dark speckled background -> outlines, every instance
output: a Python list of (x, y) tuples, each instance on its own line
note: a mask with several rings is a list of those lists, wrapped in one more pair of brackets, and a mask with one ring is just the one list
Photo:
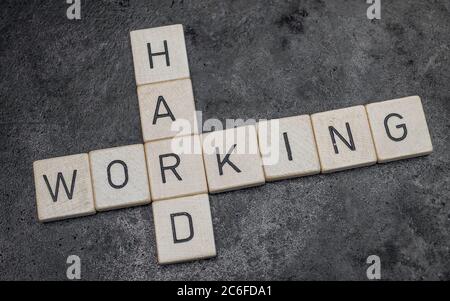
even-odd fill
[[(243, 1), (82, 1), (82, 21), (67, 21), (65, 1), (2, 1), (0, 5), (0, 136), (0, 279), (66, 279), (66, 257), (74, 253), (82, 258), (82, 279), (215, 280), (286, 279), (366, 279), (366, 257), (374, 253), (381, 257), (382, 279), (433, 279), (450, 280), (450, 180), (449, 175), (450, 51), (450, 2), (446, 0), (424, 1), (382, 1), (382, 20), (370, 21), (366, 18), (367, 1)], [(130, 30), (176, 24), (184, 25), (197, 109), (203, 111), (205, 118), (272, 118), (316, 112), (417, 94), (422, 97), (434, 147), (430, 156), (331, 174), (276, 182), (261, 187), (210, 196), (218, 256), (214, 259), (167, 266), (157, 265), (152, 213), (149, 206), (107, 212), (88, 217), (44, 224), (37, 222), (32, 166), (35, 160), (142, 142), (129, 35)]]

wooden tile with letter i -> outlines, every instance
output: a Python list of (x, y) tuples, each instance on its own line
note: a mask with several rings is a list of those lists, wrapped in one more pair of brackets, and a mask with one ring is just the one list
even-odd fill
[(184, 34), (182, 24), (138, 30), (130, 32), (131, 43), (132, 49), (136, 82), (138, 86), (146, 84), (185, 78), (189, 78), (189, 71), (187, 54), (186, 50)]
[(155, 229), (157, 249), (158, 263), (163, 264), (167, 264), (208, 258), (216, 256), (216, 252), (213, 228), (208, 194), (201, 194), (193, 196), (171, 199), (163, 201), (157, 201), (152, 204)]
[(320, 164), (311, 123), (310, 115), (303, 115), (258, 122), (258, 141), (263, 163), (265, 177), (267, 181), (272, 181), (316, 174), (320, 172)]
[(78, 154), (67, 156), (35, 161), (33, 164), (38, 216), (39, 221), (44, 222), (88, 215), (94, 214), (95, 212), (90, 171), (88, 154)]
[(89, 154), (92, 175), (95, 206), (98, 211), (108, 210), (146, 204), (150, 203), (150, 193), (147, 172), (144, 148), (143, 144), (138, 144), (91, 151)]
[(430, 154), (433, 150), (432, 144), (421, 100), (419, 96), (413, 96), (397, 99), (373, 103), (366, 105), (367, 112), (372, 132), (378, 159), (380, 163), (425, 155)]
[(255, 126), (252, 125), (218, 131), (202, 135), (203, 141), (204, 160), (209, 192), (214, 193), (240, 189), (264, 184), (265, 180), (261, 157), (259, 151)]
[(313, 114), (311, 118), (321, 165), (321, 169), (323, 173), (328, 173), (353, 168), (371, 165), (376, 163), (376, 155), (371, 133), (364, 105), (346, 108), (330, 111)]
[(187, 136), (145, 143), (145, 147), (152, 200), (159, 200), (197, 194), (208, 193), (199, 135)]
[(145, 142), (169, 138), (182, 135), (194, 134), (198, 133), (192, 84), (190, 79), (172, 81), (141, 86), (137, 88), (139, 102), (139, 106), (143, 136)]

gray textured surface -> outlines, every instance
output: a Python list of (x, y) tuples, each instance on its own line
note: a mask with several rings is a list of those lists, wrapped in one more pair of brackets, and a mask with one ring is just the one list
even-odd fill
[[(367, 20), (365, 1), (122, 1), (82, 1), (82, 21), (70, 21), (65, 18), (66, 1), (0, 1), (0, 42), (0, 165), (0, 279), (65, 279), (66, 259), (71, 253), (82, 257), (82, 279), (365, 279), (365, 260), (370, 253), (380, 255), (382, 262), (382, 278), (387, 279), (450, 279), (449, 122), (450, 100), (450, 5), (448, 1), (383, 1), (381, 21)], [(321, 111), (416, 94), (422, 97), (435, 151), (431, 156), (331, 174), (277, 182), (260, 187), (210, 196), (218, 255), (210, 260), (167, 266), (157, 266), (152, 214), (149, 206), (112, 211), (89, 217), (45, 224), (37, 222), (32, 166), (34, 160), (141, 142), (139, 115), (129, 38), (129, 30), (183, 23), (197, 108), (208, 118), (273, 118)]]

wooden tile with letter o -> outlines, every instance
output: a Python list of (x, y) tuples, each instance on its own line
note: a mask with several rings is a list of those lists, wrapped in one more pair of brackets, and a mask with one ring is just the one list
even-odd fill
[(322, 173), (328, 173), (353, 168), (371, 165), (376, 163), (376, 155), (371, 133), (364, 105), (346, 108), (330, 111), (313, 114), (311, 117), (320, 160)]
[(245, 126), (241, 127), (218, 131), (202, 135), (203, 141), (202, 143), (203, 147), (205, 167), (207, 177), (209, 192), (214, 193), (240, 189), (264, 184), (265, 180), (261, 157), (259, 150), (255, 126)]
[(178, 198), (162, 201), (157, 201), (152, 204), (157, 247), (158, 263), (163, 264), (167, 264), (194, 260), (208, 258), (216, 256), (216, 252), (213, 228), (209, 200), (207, 193), (193, 196)]
[(33, 164), (38, 216), (39, 221), (44, 222), (88, 215), (95, 213), (91, 179), (88, 154), (77, 154), (68, 156), (54, 158), (36, 161)]
[(92, 175), (95, 206), (98, 211), (108, 210), (146, 204), (150, 203), (150, 193), (147, 172), (144, 148), (143, 144), (138, 144), (91, 151), (89, 154)]
[(377, 156), (380, 163), (419, 156), (426, 155), (432, 152), (433, 148), (422, 104), (421, 100), (419, 96), (413, 96), (398, 99), (368, 104), (366, 107), (376, 149)]
[(143, 138), (145, 142), (169, 138), (179, 135), (197, 134), (198, 132), (192, 84), (190, 79), (179, 80), (147, 85), (138, 87), (138, 92), (139, 106)]
[(145, 147), (152, 200), (159, 200), (203, 193), (207, 193), (207, 186), (205, 174), (200, 140), (198, 135), (193, 136), (187, 136), (145, 143)]
[(133, 58), (136, 81), (137, 86), (146, 84), (185, 78), (189, 78), (189, 69), (184, 34), (182, 24), (153, 28), (131, 31), (130, 34)]
[(320, 164), (310, 118), (310, 115), (303, 115), (258, 122), (258, 141), (263, 163), (265, 177), (267, 181), (272, 181), (315, 174), (320, 173)]

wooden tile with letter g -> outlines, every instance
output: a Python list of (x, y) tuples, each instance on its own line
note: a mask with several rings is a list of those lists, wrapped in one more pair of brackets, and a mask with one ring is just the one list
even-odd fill
[(143, 144), (138, 144), (91, 151), (89, 154), (92, 175), (95, 206), (98, 211), (108, 210), (146, 204), (150, 203), (150, 193), (147, 172), (144, 148)]
[(94, 214), (95, 212), (90, 171), (88, 154), (78, 154), (67, 156), (35, 161), (33, 164), (38, 216), (39, 221), (44, 222), (88, 215)]
[(202, 155), (200, 140), (198, 135), (193, 136), (187, 136), (145, 143), (145, 147), (152, 200), (159, 200), (203, 193), (207, 193), (207, 186)]
[(258, 146), (256, 127), (252, 125), (218, 131), (202, 135), (203, 141), (202, 141), (206, 174), (208, 183), (209, 192), (214, 193), (240, 189), (253, 186), (262, 185), (265, 181), (261, 158)]
[(419, 156), (426, 155), (432, 152), (433, 148), (421, 100), (419, 96), (414, 96), (368, 104), (366, 107), (375, 145), (377, 156), (380, 163)]
[(192, 84), (190, 79), (179, 80), (147, 85), (138, 87), (138, 92), (139, 106), (143, 138), (145, 142), (169, 138), (176, 136), (192, 134), (197, 134), (198, 132)]
[(311, 117), (320, 160), (322, 173), (328, 173), (353, 168), (371, 165), (376, 163), (376, 155), (371, 133), (364, 105), (346, 108), (330, 111), (313, 114)]
[(130, 34), (133, 57), (136, 82), (137, 86), (146, 84), (185, 78), (189, 78), (189, 69), (184, 34), (182, 24), (153, 28), (131, 31)]
[(320, 164), (310, 118), (310, 115), (303, 115), (258, 122), (258, 141), (263, 163), (265, 177), (267, 181), (272, 181), (316, 174), (320, 172)]
[(216, 256), (216, 252), (213, 228), (209, 200), (207, 193), (193, 196), (171, 199), (163, 201), (157, 201), (152, 204), (155, 229), (158, 259), (158, 263), (163, 264), (167, 264), (208, 258)]

